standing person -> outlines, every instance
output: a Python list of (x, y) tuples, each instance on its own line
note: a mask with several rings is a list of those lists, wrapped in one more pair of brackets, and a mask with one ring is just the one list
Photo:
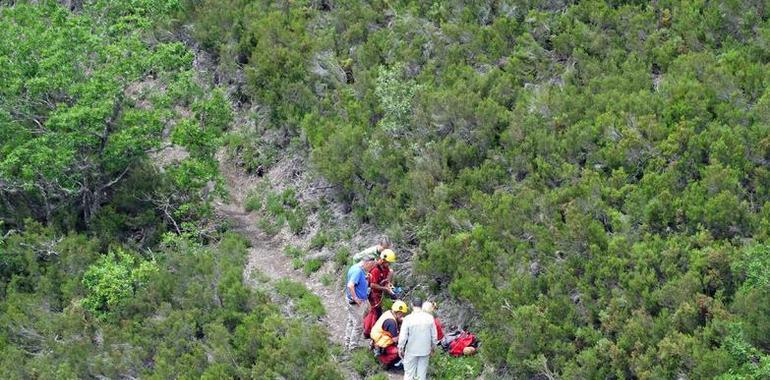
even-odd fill
[(437, 343), (437, 332), (434, 319), (430, 314), (422, 310), (423, 301), (417, 297), (413, 302), (413, 312), (404, 318), (401, 328), (398, 343), (399, 354), (403, 359), (405, 374), (404, 380), (425, 380), (427, 377), (427, 370), (430, 356), (433, 352)]
[(371, 333), (371, 337), (374, 346), (378, 349), (377, 356), (382, 365), (387, 369), (400, 366), (398, 349), (396, 345), (399, 338), (399, 324), (408, 312), (408, 308), (405, 302), (398, 300), (393, 303), (390, 310), (382, 314), (373, 327)]
[(391, 249), (384, 249), (376, 261), (375, 267), (371, 270), (369, 279), (370, 283), (371, 291), (368, 299), (371, 307), (375, 309), (378, 318), (382, 313), (382, 308), (381, 304), (383, 292), (386, 292), (392, 296), (394, 293), (391, 286), (391, 270), (389, 267), (390, 263), (396, 262), (396, 255)]
[(346, 348), (351, 351), (356, 347), (363, 334), (363, 324), (362, 319), (365, 313), (367, 300), (369, 289), (368, 274), (376, 264), (371, 260), (353, 264), (347, 272), (345, 294), (348, 305), (347, 309), (348, 313), (348, 317), (346, 327)]
[(436, 303), (429, 301), (424, 301), (422, 309), (433, 316), (437, 331), (437, 339), (440, 343), (444, 337), (443, 328), (441, 323), (439, 319), (435, 314), (438, 309)]
[(391, 240), (387, 237), (383, 237), (378, 244), (367, 248), (355, 254), (353, 258), (355, 262), (366, 260), (374, 260), (380, 257), (381, 253), (385, 250), (391, 248)]

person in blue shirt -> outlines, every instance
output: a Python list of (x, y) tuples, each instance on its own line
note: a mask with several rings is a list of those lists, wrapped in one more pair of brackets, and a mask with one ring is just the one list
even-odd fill
[(367, 310), (367, 301), (369, 290), (368, 273), (375, 267), (376, 263), (372, 260), (357, 263), (352, 265), (347, 272), (345, 293), (348, 315), (346, 327), (346, 336), (345, 341), (346, 347), (350, 352), (357, 347), (363, 338), (363, 318)]

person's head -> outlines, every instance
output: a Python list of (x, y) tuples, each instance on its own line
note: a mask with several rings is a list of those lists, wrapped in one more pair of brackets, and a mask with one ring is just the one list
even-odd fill
[(436, 304), (430, 301), (425, 301), (422, 306), (422, 310), (431, 314), (437, 309)]
[(388, 268), (390, 263), (392, 263), (396, 261), (396, 256), (395, 252), (390, 249), (386, 249), (381, 252), (381, 253), (378, 259), (378, 264), (382, 265), (383, 267)]
[(383, 236), (379, 243), (379, 251), (382, 252), (382, 251), (390, 248), (391, 247), (391, 243), (390, 239), (386, 236)]
[(412, 307), (415, 309), (422, 309), (423, 303), (423, 302), (422, 298), (418, 297), (416, 297), (412, 299)]
[(400, 322), (403, 318), (408, 312), (408, 308), (405, 302), (401, 301), (402, 300), (397, 300), (392, 304), (391, 309), (398, 322), (399, 320)]
[(361, 267), (365, 270), (363, 271), (370, 272), (376, 265), (376, 264), (375, 260), (367, 260), (362, 262), (361, 263)]

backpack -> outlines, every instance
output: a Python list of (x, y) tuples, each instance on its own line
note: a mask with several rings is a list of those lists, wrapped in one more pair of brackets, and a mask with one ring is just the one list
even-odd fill
[(453, 356), (462, 356), (464, 348), (477, 344), (477, 340), (476, 336), (464, 330), (459, 336), (450, 343), (449, 354)]

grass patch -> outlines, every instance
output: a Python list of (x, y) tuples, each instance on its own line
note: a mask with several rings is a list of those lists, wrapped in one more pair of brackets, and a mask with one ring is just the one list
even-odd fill
[(265, 204), (265, 208), (268, 213), (273, 216), (279, 216), (283, 215), (284, 210), (282, 200), (279, 194), (271, 192), (267, 194)]
[(281, 200), (283, 205), (291, 209), (295, 209), (299, 206), (299, 202), (296, 196), (294, 189), (288, 188), (281, 193)]
[(327, 245), (331, 241), (330, 237), (325, 231), (320, 231), (314, 235), (311, 239), (310, 244), (310, 249), (320, 249)]
[(321, 302), (319, 297), (312, 293), (302, 284), (286, 279), (282, 279), (275, 282), (275, 288), (278, 294), (289, 298), (296, 301), (295, 303), (296, 311), (301, 314), (316, 318), (320, 318), (326, 314), (325, 310)]
[(264, 204), (259, 205), (265, 210), (266, 214), (274, 218), (274, 222), (278, 231), (287, 222), (293, 234), (298, 234), (303, 231), (307, 222), (307, 212), (299, 207), (299, 202), (293, 189), (287, 189), (280, 193), (272, 192), (268, 192), (264, 198)]
[(335, 253), (334, 258), (335, 269), (339, 270), (343, 269), (347, 266), (350, 255), (350, 250), (346, 247), (340, 247)]
[(303, 258), (295, 258), (293, 259), (292, 260), (292, 268), (296, 270), (302, 268), (304, 265), (304, 260), (301, 259)]
[(284, 249), (284, 254), (292, 258), (300, 258), (304, 256), (305, 252), (303, 251), (298, 247), (291, 245), (287, 245)]
[(321, 284), (325, 286), (331, 286), (333, 282), (333, 278), (330, 274), (326, 273), (321, 276), (320, 279)]
[(277, 149), (271, 144), (267, 143), (254, 132), (230, 132), (223, 135), (223, 144), (226, 148), (226, 154), (228, 159), (232, 160), (239, 159), (247, 173), (254, 173), (259, 165), (266, 167), (271, 166), (276, 160), (278, 153)]
[(429, 370), (428, 374), (430, 378), (449, 379), (470, 379), (477, 378), (481, 373), (483, 366), (479, 355), (469, 356), (453, 357), (440, 349), (430, 360)]
[(323, 263), (320, 259), (313, 259), (305, 261), (304, 266), (304, 274), (307, 276), (319, 270), (321, 267)]
[(296, 235), (300, 234), (304, 229), (307, 222), (307, 212), (302, 208), (298, 208), (294, 210), (286, 212), (286, 216), (287, 222), (291, 231)]
[(246, 212), (259, 211), (262, 207), (262, 199), (259, 195), (252, 191), (247, 196), (245, 201), (244, 206)]
[(257, 222), (257, 226), (266, 234), (271, 236), (277, 234), (280, 230), (283, 224), (283, 220), (282, 218), (272, 223), (268, 218), (262, 218)]
[(369, 350), (365, 348), (359, 348), (351, 352), (350, 363), (355, 372), (362, 377), (373, 375), (381, 368), (380, 364)]

